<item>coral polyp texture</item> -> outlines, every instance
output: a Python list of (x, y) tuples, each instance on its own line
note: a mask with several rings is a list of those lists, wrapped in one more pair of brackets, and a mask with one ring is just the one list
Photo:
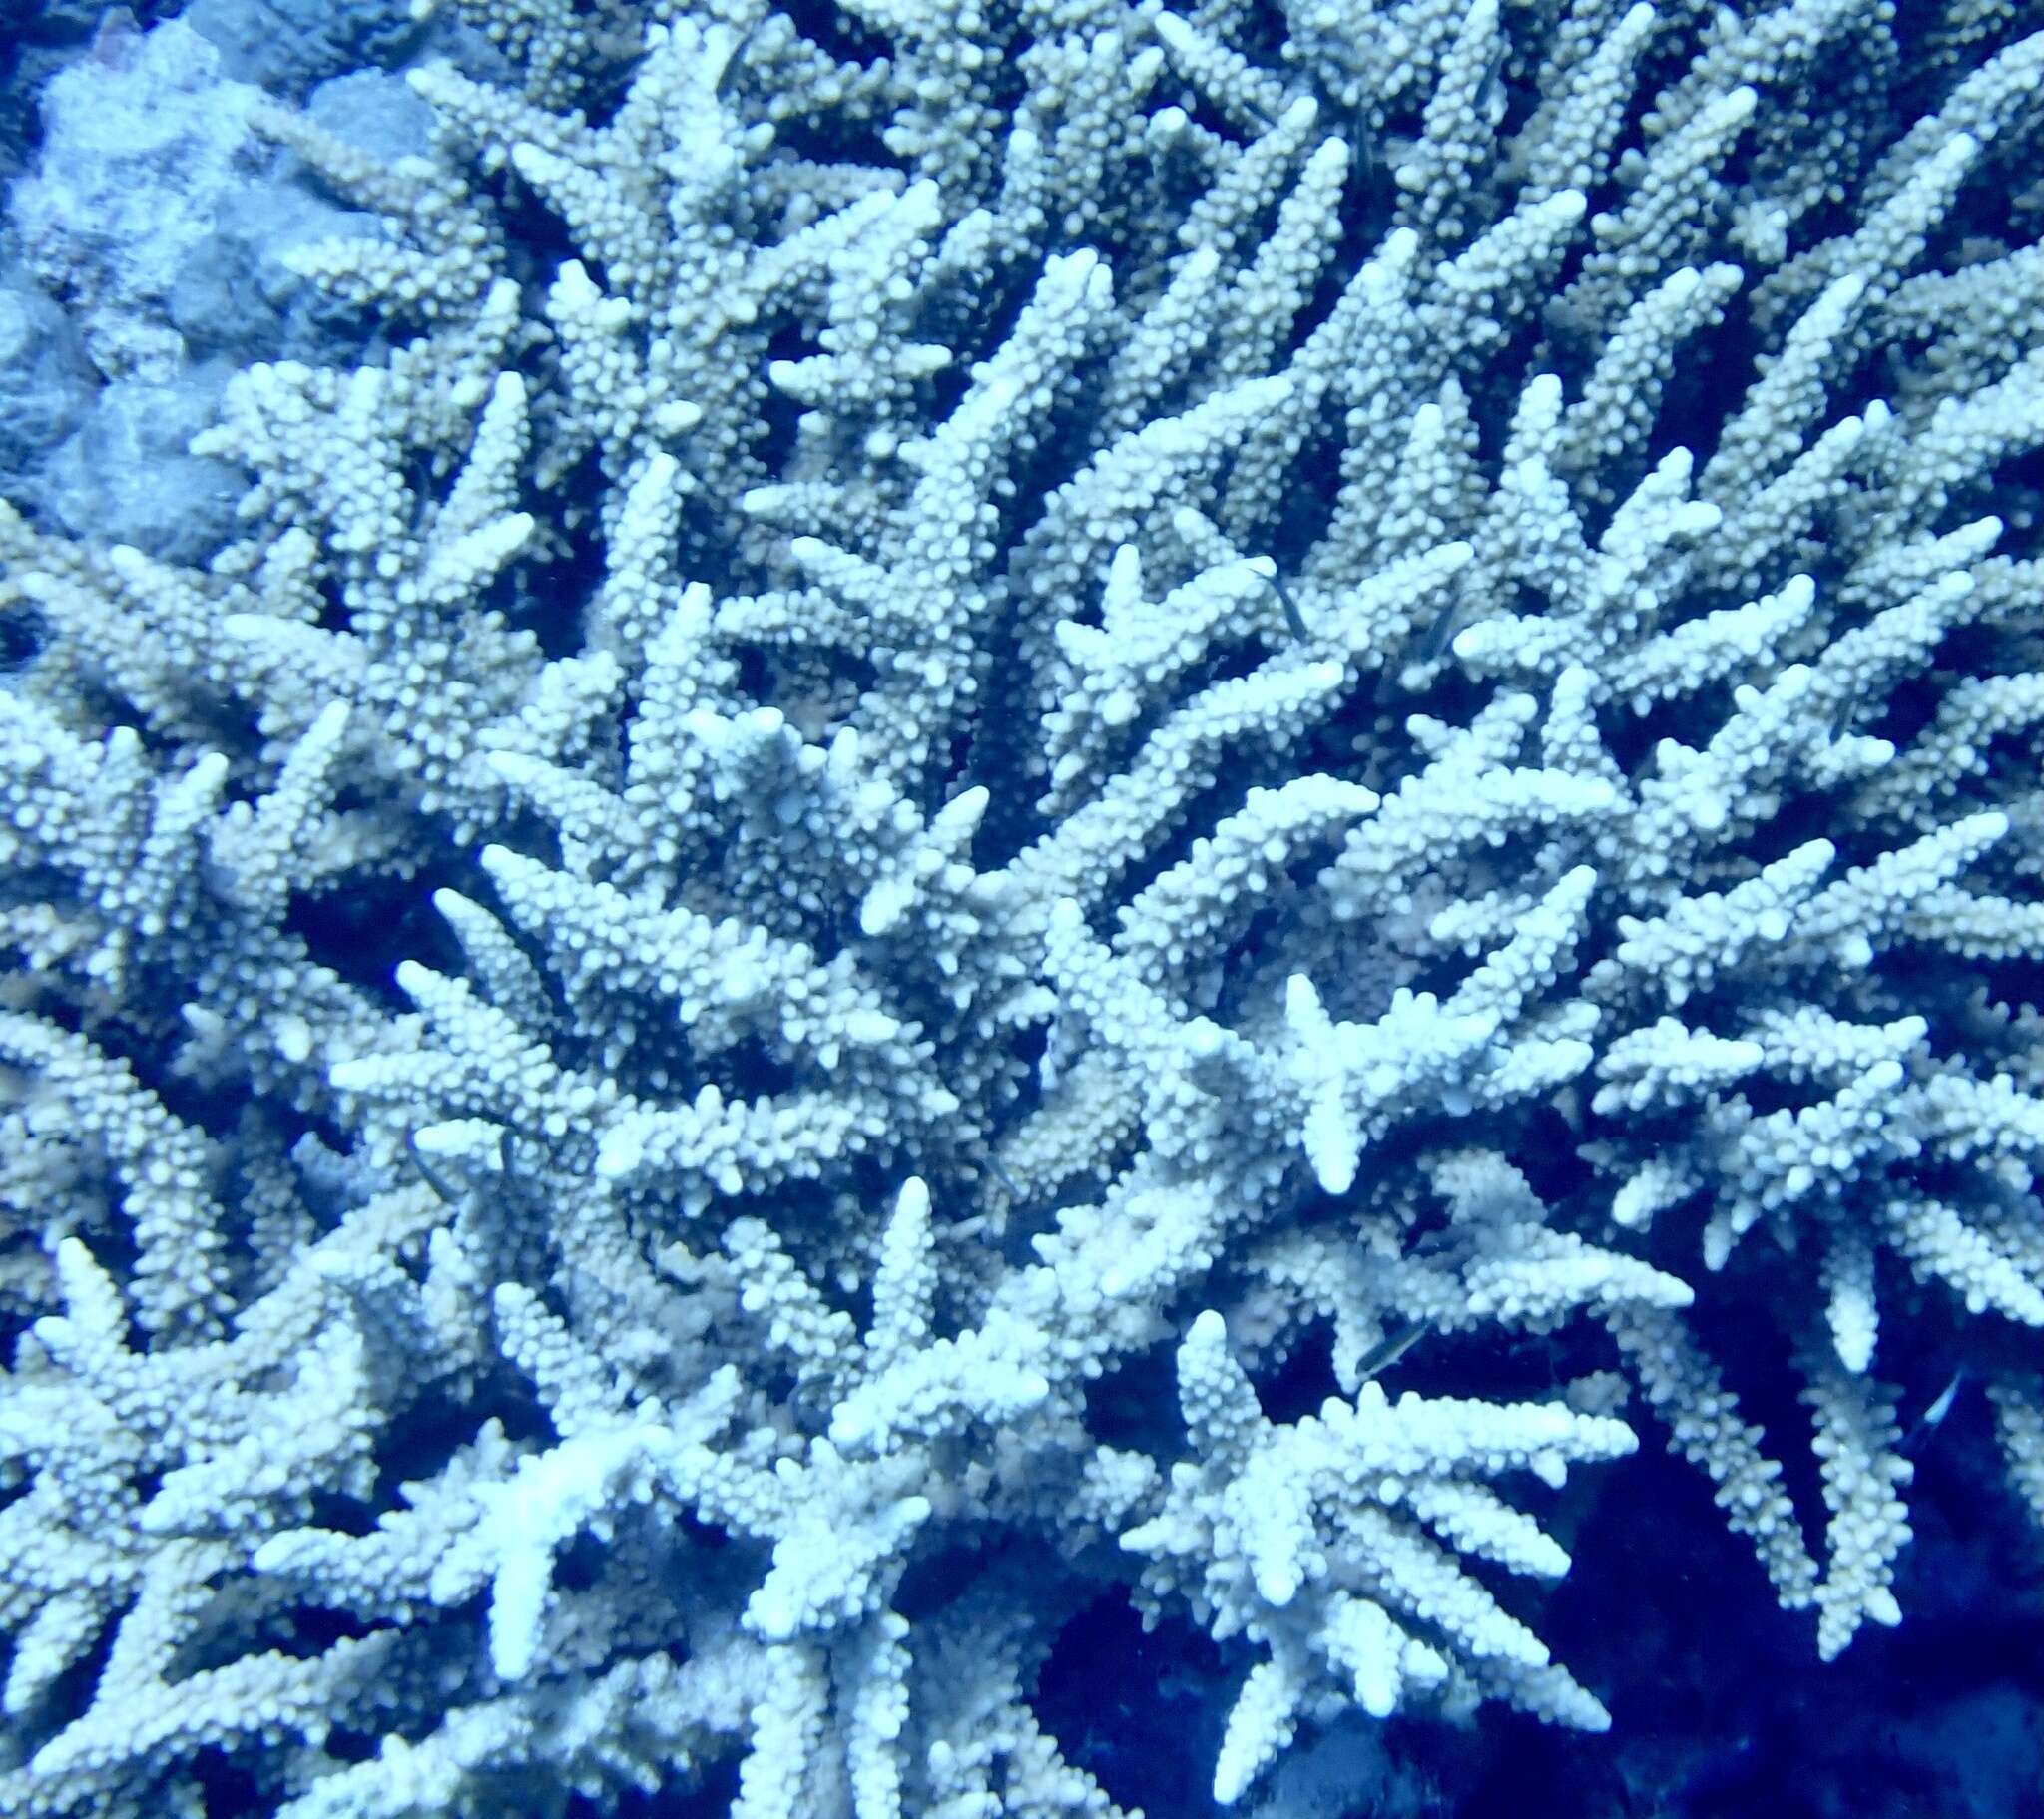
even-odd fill
[(1539, 1635), (1588, 1497), (1621, 1499), (1642, 1447), (1688, 1458), (1824, 1656), (1903, 1610), (1913, 1421), (1953, 1376), (1993, 1416), (2006, 1471), (1976, 1492), (2044, 1513), (2043, 1230), (2043, 590), (2037, 512), (2044, 425), (2044, 32), (2009, 3), (1327, 0), (1288, 6), (859, 0), (832, 11), (458, 0), (499, 76), (420, 66), (432, 150), (386, 162), (253, 90), (236, 105), (368, 226), (283, 258), (366, 330), (358, 367), (279, 358), (236, 375), (194, 451), (248, 478), (234, 539), (197, 568), (5, 514), (0, 609), (41, 647), (0, 698), (1, 1042), (0, 1808), (21, 1815), (200, 1813), (221, 1794), (291, 1819), (528, 1811), (692, 1795), (749, 1819), (1131, 1813), (1056, 1732), (1044, 1680), (1058, 1638), (1102, 1608), (1210, 1638), (1225, 1699), (1212, 1797), (1248, 1801), (1295, 1741), (1394, 1713), (1465, 1722), (1488, 1700), (1596, 1731), (1607, 1707)]

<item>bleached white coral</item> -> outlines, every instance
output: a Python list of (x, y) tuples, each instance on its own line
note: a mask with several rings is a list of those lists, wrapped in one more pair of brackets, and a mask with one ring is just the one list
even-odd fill
[[(0, 512), (0, 608), (44, 645), (0, 698), (0, 933), (14, 962), (0, 1032), (0, 1288), (17, 1337), (0, 1393), (0, 1628), (9, 1649), (0, 1805), (48, 1816), (197, 1806), (223, 1757), (261, 1807), (311, 1818), (669, 1793), (724, 1771), (750, 1816), (1115, 1813), (1042, 1686), (1063, 1627), (1103, 1601), (1204, 1624), (1246, 1673), (1214, 1785), (1239, 1800), (1302, 1725), (1497, 1698), (1590, 1727), (1604, 1711), (1470, 1564), (1551, 1581), (1568, 1557), (1494, 1482), (1627, 1453), (1613, 1379), (1562, 1361), (1607, 1343), (1827, 1654), (1895, 1615), (1909, 1477), (1901, 1422), (1962, 1364), (1990, 1384), (2013, 1485), (2036, 1503), (2038, 1396), (2008, 1345), (2044, 1321), (2034, 1179), (2044, 1133), (2044, 1029), (2020, 967), (2040, 952), (2036, 529), (1999, 483), (2036, 446), (2043, 316), (2016, 184), (2043, 131), (2036, 35), (1968, 6), (1907, 84), (1889, 8), (1807, 0), (1740, 12), (1423, 0), (1291, 10), (855, 2), (827, 35), (754, 2), (661, 3), (624, 48), (548, 0), (452, 0), (508, 58), (513, 83), (417, 71), (440, 126), (430, 155), (385, 169), (271, 105), (251, 116), (378, 225), (293, 262), (381, 335), (355, 369), (277, 359), (238, 376), (204, 445), (252, 474), (240, 536), (200, 569), (61, 538)], [(1812, 1424), (1822, 1548), (1736, 1394), (1750, 1361), (1704, 1349), (1715, 1296), (1785, 1329)], [(1494, 1402), (1441, 1393), (1440, 1359), (1478, 1354), (1529, 1379)], [(1137, 1387), (1175, 1350), (1189, 1446)], [(1317, 1415), (1264, 1412), (1286, 1375), (1323, 1395)]]
[(1568, 1570), (1565, 1551), (1481, 1481), (1517, 1469), (1559, 1485), (1569, 1464), (1630, 1453), (1635, 1437), (1623, 1423), (1544, 1404), (1496, 1405), (1403, 1395), (1393, 1404), (1376, 1382), (1365, 1384), (1353, 1403), (1329, 1397), (1316, 1415), (1278, 1426), (1262, 1417), (1254, 1386), (1230, 1353), (1225, 1321), (1211, 1309), (1197, 1316), (1177, 1354), (1180, 1398), (1197, 1461), (1177, 1464), (1160, 1514), (1123, 1534), (1122, 1547), (1149, 1560), (1141, 1584), (1148, 1600), (1182, 1595), (1218, 1637), (1248, 1631), (1270, 1654), (1251, 1674), (1231, 1714), (1215, 1777), (1214, 1798), (1231, 1805), (1291, 1737), (1300, 1716), (1350, 1697), (1380, 1718), (1416, 1694), (1454, 1701), (1500, 1695), (1552, 1721), (1598, 1730), (1610, 1722), (1600, 1703), (1551, 1662), (1547, 1649), (1454, 1557), (1463, 1553), (1523, 1573), (1553, 1578)]

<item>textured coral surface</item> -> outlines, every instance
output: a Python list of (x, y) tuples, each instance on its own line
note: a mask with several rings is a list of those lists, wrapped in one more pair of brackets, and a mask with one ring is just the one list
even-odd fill
[[(1949, 1444), (1973, 1505), (2044, 1515), (2044, 578), (2037, 542), (2044, 418), (2044, 22), (2019, 2), (1488, 0), (763, 4), (453, 0), (384, 35), (432, 129), (401, 156), (239, 79), (184, 24), (103, 32), (16, 224), (106, 380), (183, 382), (253, 282), (283, 345), (225, 380), (191, 453), (247, 489), (203, 561), (0, 506), (0, 616), (25, 660), (0, 696), (0, 1810), (27, 1815), (714, 1812), (806, 1819), (1134, 1813), (1181, 1765), (1121, 1763), (1074, 1681), (1197, 1709), (1203, 1803), (1402, 1812), (1377, 1737), (1525, 1715), (1604, 1732), (1622, 1649), (1579, 1669), (1544, 1639), (1557, 1586), (1633, 1570), (1595, 1544), (1686, 1460), (1742, 1547), (1710, 1572), (1775, 1593), (1813, 1656), (1900, 1622), (1918, 1461)], [(341, 230), (195, 289), (255, 175), (302, 186)], [(1683, 1763), (1634, 1812), (1728, 1810)]]

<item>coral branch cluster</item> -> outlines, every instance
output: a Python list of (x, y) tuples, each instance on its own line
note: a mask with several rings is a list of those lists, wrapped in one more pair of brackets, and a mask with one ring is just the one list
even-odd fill
[[(519, 1810), (724, 1784), (743, 1819), (1127, 1812), (1046, 1726), (1039, 1680), (1064, 1627), (1105, 1603), (1211, 1634), (1234, 1675), (1213, 1795), (1236, 1802), (1307, 1726), (1500, 1702), (1593, 1730), (1607, 1710), (1539, 1640), (1544, 1584), (1600, 1565), (1562, 1541), (1643, 1440), (1694, 1460), (1825, 1655), (1897, 1619), (1912, 1420), (1959, 1363), (1991, 1395), (2013, 1494), (2044, 1507), (2044, 1234), (2034, 1172), (2044, 1141), (2043, 597), (2034, 497), (2044, 426), (2044, 44), (2007, 6), (1347, 0), (1304, 6), (851, 0), (832, 17), (657, 0), (623, 74), (563, 0), (454, 0), (502, 58), (498, 81), (435, 62), (409, 78), (435, 117), (431, 155), (381, 164), (274, 101), (248, 114), (374, 228), (283, 256), (376, 335), (354, 366), (278, 357), (240, 372), (197, 450), (248, 475), (236, 537), (198, 566), (0, 516), (0, 602), (42, 645), (0, 697), (0, 1234), (8, 1365), (0, 1381), (0, 1808), (30, 1816), (198, 1811), (222, 1762), (289, 1819)], [(1802, 1392), (1761, 1432), (1737, 1392), (1788, 1371)], [(1724, 1303), (1771, 1353), (1727, 1351)]]

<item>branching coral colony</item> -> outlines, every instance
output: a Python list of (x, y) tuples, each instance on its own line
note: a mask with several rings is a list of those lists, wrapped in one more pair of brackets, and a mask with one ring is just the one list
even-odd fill
[[(321, 1816), (477, 1812), (688, 1785), (730, 1761), (743, 1816), (1116, 1812), (1031, 1704), (1059, 1625), (1105, 1596), (1211, 1632), (1242, 1683), (1214, 1770), (1217, 1799), (1241, 1797), (1304, 1725), (1499, 1700), (1587, 1729), (1607, 1715), (1529, 1627), (1568, 1556), (1534, 1518), (1569, 1472), (1648, 1439), (1694, 1459), (1825, 1654), (1899, 1613), (1890, 1575), (1908, 1536), (1900, 1417), (1956, 1359), (1993, 1398), (2013, 1492), (2044, 1511), (2044, 1244), (2031, 1168), (2044, 1137), (2040, 856), (2037, 482), (2044, 390), (2044, 39), (2013, 3), (1313, 0), (1288, 7), (858, 1), (830, 16), (657, 3), (624, 69), (560, 0), (459, 0), (522, 72), (522, 90), (422, 69), (436, 150), (385, 168), (274, 104), (260, 120), (383, 233), (293, 256), (384, 330), (371, 365), (249, 369), (203, 446), (251, 474), (242, 538), (199, 573), (4, 520), (5, 611), (40, 624), (45, 648), (4, 695), (6, 1376), (0, 1380), (0, 1808), (22, 1815), (196, 1811), (224, 1759), (266, 1810)], [(1773, 1323), (1808, 1420), (1750, 1426), (1706, 1313), (1729, 1292)], [(1441, 1395), (1429, 1369), (1519, 1334), (1547, 1361), (1498, 1401)], [(1175, 1358), (1178, 1406), (1130, 1406), (1115, 1386)], [(1299, 1419), (1259, 1401), (1280, 1370), (1312, 1379)]]

